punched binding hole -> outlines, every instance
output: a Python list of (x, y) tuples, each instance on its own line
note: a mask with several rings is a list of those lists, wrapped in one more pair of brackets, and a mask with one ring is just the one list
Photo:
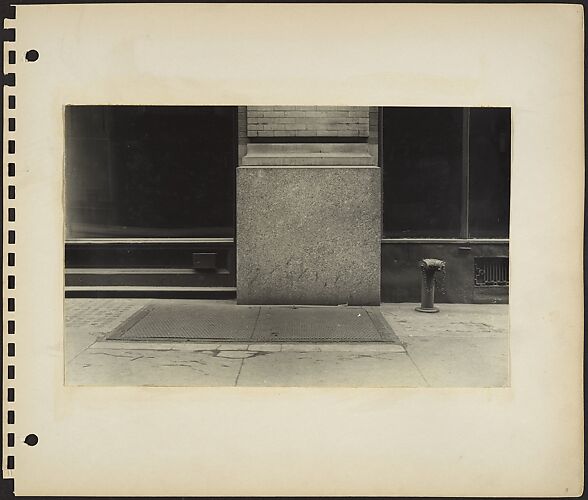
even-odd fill
[(27, 445), (31, 446), (35, 446), (38, 442), (39, 441), (37, 436), (34, 434), (30, 434), (26, 436), (24, 441)]
[(30, 62), (34, 62), (38, 60), (39, 56), (39, 54), (37, 50), (33, 49), (26, 51), (25, 57), (26, 61)]

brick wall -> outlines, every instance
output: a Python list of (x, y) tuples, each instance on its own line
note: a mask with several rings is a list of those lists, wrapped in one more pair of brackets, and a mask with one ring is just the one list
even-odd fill
[(366, 138), (369, 134), (370, 111), (368, 107), (354, 106), (247, 106), (247, 137), (356, 137)]

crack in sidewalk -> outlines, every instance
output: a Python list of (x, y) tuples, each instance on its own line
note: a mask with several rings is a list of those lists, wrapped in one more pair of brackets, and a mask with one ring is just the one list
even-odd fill
[(245, 359), (244, 357), (241, 361), (241, 366), (240, 364), (239, 370), (236, 377), (235, 384), (233, 385), (237, 386), (238, 385), (238, 381), (244, 364)]
[(408, 349), (408, 346), (406, 346), (405, 349), (406, 350), (406, 354), (420, 375), (428, 387), (431, 387), (431, 385), (420, 369), (417, 365), (413, 358), (411, 356)]

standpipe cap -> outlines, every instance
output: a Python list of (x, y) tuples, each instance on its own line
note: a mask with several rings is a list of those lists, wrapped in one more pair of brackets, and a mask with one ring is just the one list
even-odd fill
[(445, 261), (444, 261), (437, 259), (423, 259), (420, 264), (423, 269), (426, 270), (444, 270), (446, 265)]

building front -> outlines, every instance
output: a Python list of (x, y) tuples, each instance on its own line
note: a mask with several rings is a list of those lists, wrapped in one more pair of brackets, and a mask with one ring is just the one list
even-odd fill
[(65, 116), (66, 296), (126, 296), (234, 298), (241, 304), (377, 305), (381, 302), (420, 302), (421, 259), (436, 258), (446, 261), (446, 271), (438, 277), (436, 301), (458, 303), (508, 302), (508, 241), (510, 193), (510, 110), (506, 108), (445, 108), (326, 106), (67, 106)]

